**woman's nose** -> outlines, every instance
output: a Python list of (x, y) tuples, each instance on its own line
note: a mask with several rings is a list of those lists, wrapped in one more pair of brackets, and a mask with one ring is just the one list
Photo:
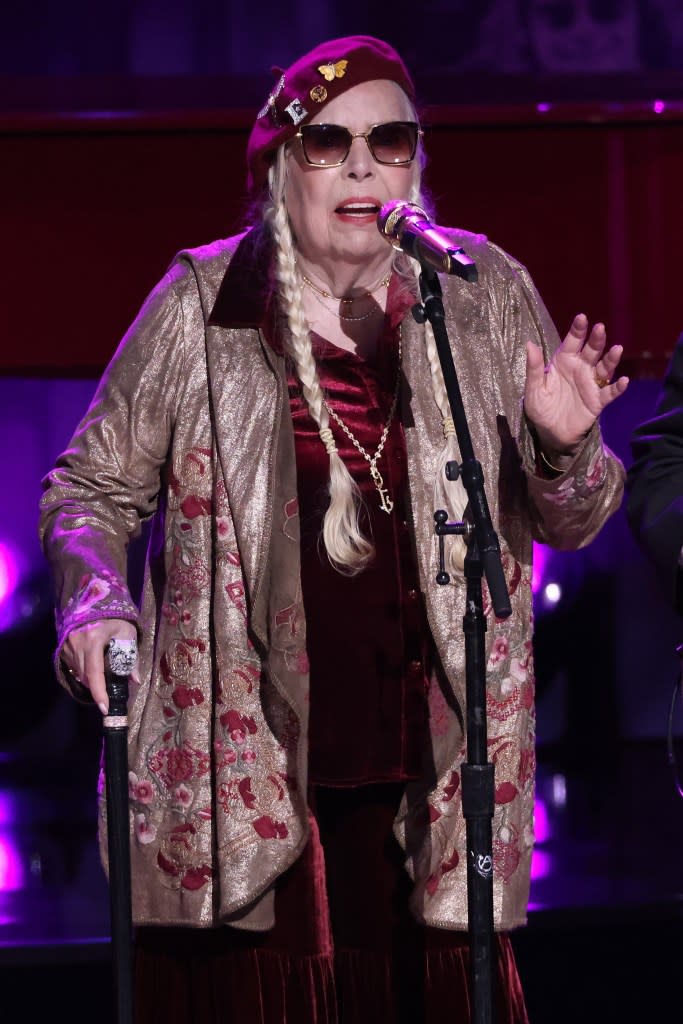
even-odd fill
[(366, 138), (362, 136), (357, 136), (352, 139), (350, 150), (345, 164), (347, 176), (354, 178), (356, 180), (362, 179), (372, 175), (374, 171), (374, 160), (370, 151)]

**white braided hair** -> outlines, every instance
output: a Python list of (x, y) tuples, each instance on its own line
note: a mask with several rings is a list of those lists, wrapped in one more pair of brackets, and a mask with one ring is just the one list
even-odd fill
[[(329, 505), (324, 517), (322, 537), (327, 555), (334, 568), (346, 575), (354, 575), (362, 571), (374, 557), (374, 546), (362, 533), (360, 519), (363, 503), (361, 492), (340, 456), (331, 430), (303, 303), (303, 284), (297, 267), (295, 246), (285, 202), (286, 152), (282, 145), (269, 172), (269, 198), (264, 204), (262, 217), (272, 233), (276, 257), (275, 273), (278, 282), (280, 306), (287, 318), (290, 333), (287, 346), (311, 416), (316, 424), (330, 460)], [(426, 323), (427, 351), (435, 400), (442, 417), (445, 443), (436, 467), (435, 508), (446, 508), (450, 518), (461, 518), (467, 501), (461, 481), (447, 484), (444, 469), (447, 460), (460, 461), (444, 383), (432, 330)], [(452, 572), (461, 572), (466, 548), (462, 538), (449, 538), (447, 568)], [(422, 205), (419, 168), (416, 160), (418, 172), (408, 197), (409, 201)], [(401, 262), (401, 254), (397, 253), (397, 261)]]

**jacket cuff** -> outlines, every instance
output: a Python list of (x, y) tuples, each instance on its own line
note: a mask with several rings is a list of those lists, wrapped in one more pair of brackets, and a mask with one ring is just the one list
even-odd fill
[(586, 500), (602, 488), (607, 478), (607, 461), (609, 454), (602, 442), (601, 432), (596, 421), (580, 447), (566, 463), (559, 467), (559, 471), (552, 475), (547, 475), (539, 465), (540, 457), (531, 437), (531, 447), (528, 454), (523, 459), (523, 466), (527, 475), (529, 491), (534, 500), (541, 498), (558, 505), (562, 505), (574, 500)]
[(554, 480), (565, 476), (571, 472), (578, 473), (582, 460), (588, 463), (602, 446), (601, 433), (597, 419), (579, 444), (575, 452), (570, 455), (547, 455), (543, 451), (533, 427), (523, 413), (521, 423), (520, 436), (518, 440), (524, 472), (530, 477), (535, 476), (542, 480)]
[(81, 578), (79, 589), (69, 600), (62, 611), (57, 611), (56, 622), (58, 642), (54, 657), (54, 667), (58, 681), (77, 700), (84, 703), (90, 703), (92, 699), (88, 688), (76, 680), (66, 668), (61, 659), (63, 647), (69, 635), (73, 630), (94, 622), (110, 619), (119, 619), (132, 622), (139, 629), (139, 612), (129, 593), (125, 583), (115, 574), (104, 571), (97, 574), (93, 573)]

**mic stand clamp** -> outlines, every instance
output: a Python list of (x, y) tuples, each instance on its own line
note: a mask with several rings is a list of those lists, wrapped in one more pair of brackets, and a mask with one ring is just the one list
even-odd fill
[(468, 925), (470, 950), (471, 1024), (494, 1024), (495, 947), (494, 942), (492, 824), (495, 799), (494, 765), (488, 762), (486, 707), (486, 664), (485, 645), (486, 619), (483, 611), (482, 576), (486, 578), (495, 615), (503, 619), (511, 614), (510, 600), (500, 558), (500, 546), (492, 524), (485, 494), (482, 466), (475, 458), (469, 429), (446, 330), (441, 288), (437, 274), (423, 263), (419, 281), (423, 302), (412, 309), (417, 322), (431, 322), (462, 460), (461, 465), (451, 461), (446, 465), (446, 476), (451, 482), (460, 476), (467, 493), (470, 522), (451, 523), (445, 510), (435, 511), (435, 532), (439, 539), (439, 569), (436, 579), (443, 586), (450, 582), (444, 559), (444, 537), (450, 534), (465, 535), (467, 547), (464, 565), (466, 585), (466, 611), (462, 621), (465, 643), (467, 761), (462, 767), (462, 797), (467, 836)]

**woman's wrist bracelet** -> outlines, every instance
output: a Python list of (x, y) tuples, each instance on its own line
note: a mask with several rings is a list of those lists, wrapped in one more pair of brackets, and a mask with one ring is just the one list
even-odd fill
[(549, 469), (553, 472), (558, 475), (562, 475), (567, 470), (561, 469), (551, 463), (544, 453), (542, 449), (539, 449), (539, 453), (542, 463)]

